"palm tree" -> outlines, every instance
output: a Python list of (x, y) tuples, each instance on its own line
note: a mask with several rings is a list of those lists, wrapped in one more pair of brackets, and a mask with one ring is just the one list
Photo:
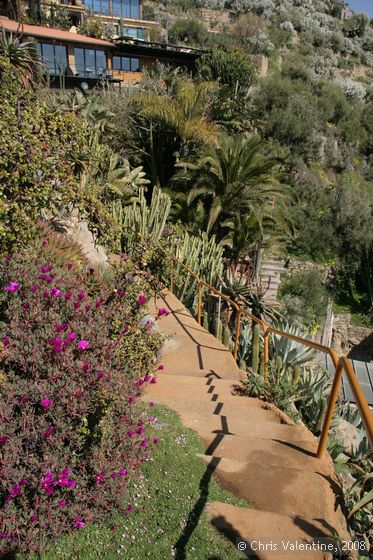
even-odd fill
[(215, 142), (217, 137), (215, 125), (208, 118), (208, 110), (211, 100), (213, 86), (209, 83), (196, 83), (192, 80), (182, 77), (175, 80), (171, 88), (160, 91), (155, 88), (138, 93), (132, 98), (134, 128), (138, 137), (137, 144), (143, 154), (143, 163), (155, 183), (163, 187), (167, 186), (170, 179), (175, 173), (175, 163), (180, 157), (185, 158), (191, 155), (194, 149), (206, 143)]
[(35, 43), (31, 41), (21, 41), (21, 37), (11, 33), (7, 33), (0, 23), (0, 56), (3, 56), (8, 59), (10, 63), (18, 69), (20, 73), (20, 78), (25, 88), (28, 89), (29, 85), (33, 83), (38, 76), (40, 75), (43, 64), (38, 57)]
[(189, 180), (194, 185), (189, 193), (188, 200), (190, 204), (197, 198), (202, 198), (208, 208), (208, 220), (206, 226), (207, 232), (215, 231), (221, 237), (220, 225), (226, 220), (238, 214), (251, 213), (260, 221), (260, 213), (264, 207), (274, 206), (277, 200), (289, 198), (291, 194), (290, 188), (280, 183), (277, 177), (279, 170), (278, 161), (263, 154), (264, 145), (258, 136), (249, 136), (245, 134), (240, 134), (233, 137), (222, 132), (218, 146), (208, 145), (203, 147), (197, 160), (187, 160), (180, 162), (179, 166), (184, 168), (183, 176), (187, 179), (187, 173), (192, 172)]

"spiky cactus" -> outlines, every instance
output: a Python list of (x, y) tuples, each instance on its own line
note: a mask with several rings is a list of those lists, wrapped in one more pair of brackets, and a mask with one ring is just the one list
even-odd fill
[(260, 372), (259, 371), (259, 365), (260, 343), (260, 325), (254, 322), (252, 329), (252, 362), (251, 366), (253, 371), (256, 373)]

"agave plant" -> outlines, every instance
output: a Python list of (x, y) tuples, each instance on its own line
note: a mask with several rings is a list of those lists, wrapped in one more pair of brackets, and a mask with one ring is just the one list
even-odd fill
[(104, 133), (113, 129), (113, 119), (114, 115), (102, 101), (102, 96), (95, 94), (86, 94), (76, 88), (73, 94), (69, 92), (58, 96), (51, 96), (50, 103), (57, 105), (59, 109), (62, 109), (69, 112), (73, 112), (81, 114), (90, 124), (90, 126), (100, 133)]
[(298, 396), (296, 404), (300, 412), (305, 423), (313, 433), (317, 434), (321, 432), (322, 427), (330, 393), (332, 381), (328, 372), (320, 368), (306, 367), (302, 367), (300, 377), (297, 384)]
[[(271, 339), (271, 355), (277, 362), (281, 364), (284, 370), (289, 366), (293, 368), (310, 364), (316, 358), (316, 351), (312, 348), (303, 345), (295, 341), (276, 334), (272, 334)], [(288, 322), (277, 323), (277, 328), (294, 336), (304, 337), (304, 334), (299, 327)]]

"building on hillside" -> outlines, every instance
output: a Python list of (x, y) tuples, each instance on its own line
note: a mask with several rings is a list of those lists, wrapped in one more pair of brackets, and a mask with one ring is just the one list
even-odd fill
[[(150, 40), (151, 30), (159, 24), (142, 20), (142, 7), (141, 0), (54, 0), (41, 0), (41, 4), (47, 9), (53, 4), (68, 12), (72, 24), (69, 31), (46, 26), (25, 24), (21, 15), (20, 22), (0, 14), (0, 26), (7, 32), (20, 35), (24, 38), (31, 38), (36, 41), (39, 54), (45, 65), (45, 73), (50, 87), (65, 88), (82, 87), (87, 90), (104, 83), (119, 85), (123, 83), (135, 84), (140, 81), (144, 70), (159, 62), (175, 66), (181, 66), (193, 71), (195, 61), (204, 51), (192, 48), (154, 42)], [(104, 25), (112, 25), (115, 30), (114, 36), (109, 40), (91, 37), (77, 32), (77, 28), (83, 26), (86, 16), (95, 17)], [(26, 0), (21, 0), (23, 11), (28, 8)]]

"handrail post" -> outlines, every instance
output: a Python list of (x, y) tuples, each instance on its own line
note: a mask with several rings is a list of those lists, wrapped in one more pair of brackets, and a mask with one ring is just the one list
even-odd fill
[(197, 316), (197, 320), (200, 325), (201, 325), (201, 313), (202, 295), (202, 285), (200, 281), (198, 283), (198, 303)]
[(322, 430), (320, 437), (317, 451), (316, 455), (319, 460), (322, 456), (325, 450), (329, 431), (334, 412), (336, 402), (339, 394), (344, 367), (341, 359), (337, 365), (329, 398), (328, 406), (326, 412)]
[(170, 277), (170, 292), (173, 293), (173, 267), (171, 264)]
[(239, 339), (241, 327), (241, 311), (239, 310), (237, 314), (236, 331), (235, 336), (235, 340), (233, 354), (235, 361), (237, 362), (238, 349)]
[(264, 334), (264, 350), (263, 354), (264, 362), (264, 375), (265, 383), (269, 382), (268, 381), (268, 372), (269, 352), (269, 330), (265, 324), (263, 324)]

